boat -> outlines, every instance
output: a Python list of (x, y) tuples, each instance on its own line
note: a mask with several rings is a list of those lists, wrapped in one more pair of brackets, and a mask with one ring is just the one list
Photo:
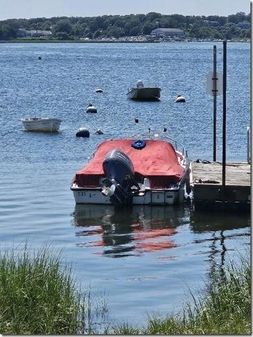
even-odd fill
[(130, 88), (127, 94), (128, 98), (133, 100), (148, 101), (159, 101), (160, 99), (160, 95), (161, 89), (158, 87), (144, 87), (144, 86), (143, 82), (139, 80), (137, 83), (136, 87)]
[(21, 120), (26, 131), (31, 131), (50, 132), (58, 132), (60, 127), (61, 121), (60, 119), (56, 118), (48, 118), (32, 117), (28, 117), (30, 118), (25, 118), (21, 119)]
[(177, 144), (170, 138), (163, 139), (156, 134), (155, 137), (147, 137), (140, 139), (132, 137), (127, 138), (106, 140), (99, 144), (90, 161), (81, 169), (74, 176), (71, 187), (73, 192), (76, 204), (111, 204), (116, 206), (123, 205), (173, 205), (184, 201), (186, 187), (189, 191), (189, 176), (190, 170), (189, 161), (184, 150), (177, 150)]

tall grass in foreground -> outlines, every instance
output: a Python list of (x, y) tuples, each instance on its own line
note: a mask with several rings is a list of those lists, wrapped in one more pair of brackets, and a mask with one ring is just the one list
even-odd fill
[(44, 249), (33, 255), (29, 254), (26, 248), (23, 253), (15, 255), (14, 251), (0, 255), (0, 332), (3, 334), (62, 334), (74, 334), (82, 332), (85, 312), (84, 302), (81, 296), (76, 290), (76, 286), (71, 277), (71, 269), (63, 268), (59, 256), (50, 256), (48, 250)]
[[(44, 334), (58, 335), (87, 333), (91, 334), (95, 332), (92, 328), (92, 319), (91, 300), (89, 294), (86, 299), (76, 290), (76, 285), (71, 276), (71, 269), (63, 267), (59, 256), (53, 255), (45, 249), (31, 256), (25, 248), (22, 254), (8, 253), (0, 254), (0, 330), (1, 334), (18, 335), (29, 335)], [(240, 268), (230, 267), (222, 274), (213, 274), (211, 284), (205, 297), (198, 300), (194, 299), (194, 307), (188, 306), (180, 315), (164, 319), (150, 318), (147, 327), (140, 329), (124, 324), (117, 328), (105, 328), (104, 334), (117, 334), (132, 335), (143, 334), (184, 335), (215, 334), (244, 335), (251, 333), (251, 271), (249, 262), (243, 260)], [(106, 314), (106, 307), (104, 303), (99, 303), (95, 310), (99, 316)]]
[(251, 335), (251, 270), (249, 262), (242, 260), (242, 265), (236, 268), (232, 266), (228, 267), (226, 271), (222, 274), (216, 274), (213, 276), (212, 283), (209, 287), (207, 295), (203, 298), (198, 300), (194, 299), (194, 307), (188, 306), (181, 315), (161, 319), (153, 318), (149, 319), (147, 328), (139, 329), (134, 328), (128, 325), (123, 325), (115, 329), (113, 333), (126, 335), (131, 334), (149, 334), (153, 335), (157, 334), (170, 335), (187, 335), (192, 334), (196, 335), (205, 334), (211, 335), (215, 334), (242, 335)]

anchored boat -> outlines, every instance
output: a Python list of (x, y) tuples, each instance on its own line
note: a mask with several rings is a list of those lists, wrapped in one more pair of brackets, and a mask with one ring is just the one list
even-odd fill
[(58, 132), (61, 122), (61, 120), (57, 118), (45, 118), (32, 117), (28, 118), (25, 118), (21, 119), (21, 120), (26, 131), (30, 131), (49, 132)]
[(126, 139), (115, 139), (103, 141), (97, 148), (91, 160), (80, 170), (76, 173), (71, 186), (77, 204), (102, 204), (125, 205), (172, 205), (176, 203), (184, 202), (185, 188), (189, 186), (189, 161), (184, 151), (177, 151), (175, 141), (167, 139), (166, 140), (157, 138), (151, 139), (145, 138), (141, 139), (128, 138)]
[(156, 101), (160, 100), (160, 95), (161, 89), (157, 87), (144, 87), (144, 85), (142, 81), (138, 81), (136, 87), (129, 89), (129, 90), (127, 94), (128, 98), (133, 99), (131, 100), (150, 101)]

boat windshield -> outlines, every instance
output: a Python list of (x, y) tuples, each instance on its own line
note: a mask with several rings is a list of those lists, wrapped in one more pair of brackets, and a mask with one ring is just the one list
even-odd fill
[(139, 80), (138, 80), (137, 84), (137, 88), (143, 88), (144, 86), (143, 81)]

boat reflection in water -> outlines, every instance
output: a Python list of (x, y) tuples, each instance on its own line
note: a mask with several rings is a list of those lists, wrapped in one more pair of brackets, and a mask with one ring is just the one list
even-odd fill
[(76, 205), (74, 213), (74, 224), (76, 227), (76, 236), (83, 237), (84, 242), (79, 244), (87, 247), (87, 241), (85, 237), (93, 238), (93, 240), (89, 240), (88, 246), (102, 246), (103, 250), (102, 254), (112, 257), (121, 257), (159, 251), (176, 247), (173, 237), (177, 232), (176, 229), (179, 226), (186, 211), (183, 207), (161, 207), (157, 206), (153, 207), (149, 206), (134, 206), (130, 208), (122, 208), (118, 209), (112, 206), (96, 205)]

